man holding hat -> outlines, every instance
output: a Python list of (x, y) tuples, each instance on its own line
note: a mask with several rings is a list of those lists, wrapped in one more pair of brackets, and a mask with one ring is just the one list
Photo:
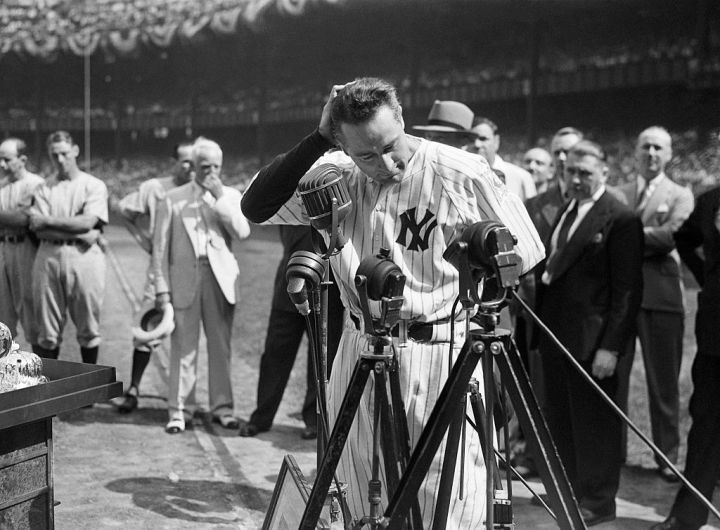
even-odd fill
[[(152, 178), (143, 182), (137, 190), (127, 195), (114, 206), (124, 225), (142, 248), (150, 254), (152, 250), (152, 240), (158, 203), (163, 200), (167, 191), (187, 183), (193, 177), (192, 142), (183, 142), (175, 146), (173, 155), (175, 164), (172, 175), (159, 178)], [(119, 413), (129, 413), (137, 408), (140, 382), (152, 354), (162, 342), (162, 338), (168, 336), (172, 330), (168, 324), (152, 326), (152, 332), (141, 324), (139, 328), (134, 328), (131, 378), (129, 387), (116, 405)], [(155, 296), (152, 269), (149, 265), (140, 314), (143, 320), (155, 309), (148, 309), (154, 306)], [(158, 315), (169, 314), (167, 308)], [(165, 373), (161, 372), (162, 376), (166, 377)]]

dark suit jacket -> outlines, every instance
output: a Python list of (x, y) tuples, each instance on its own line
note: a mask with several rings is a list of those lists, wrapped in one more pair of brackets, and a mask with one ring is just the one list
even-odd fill
[[(684, 308), (680, 266), (680, 259), (675, 249), (674, 234), (691, 213), (693, 206), (693, 197), (691, 191), (673, 182), (666, 176), (660, 183), (639, 215), (644, 226), (644, 259), (643, 268), (644, 288), (642, 304), (643, 309), (684, 313)], [(633, 181), (620, 187), (630, 205), (634, 205), (638, 203), (637, 182)]]
[(562, 211), (565, 205), (566, 201), (562, 195), (559, 185), (555, 181), (546, 191), (531, 198), (526, 201), (525, 205), (529, 215), (542, 241), (546, 241), (549, 238), (558, 216), (558, 213)]
[[(698, 305), (695, 330), (697, 343), (698, 354), (720, 356), (720, 234), (714, 222), (720, 205), (720, 187), (716, 187), (699, 196), (694, 210), (674, 236), (680, 255), (702, 288), (698, 296)], [(703, 257), (696, 252), (702, 246)]]
[[(628, 339), (633, 335), (642, 292), (642, 270), (643, 234), (641, 222), (627, 207), (606, 191), (582, 220), (555, 261), (553, 278), (549, 286), (538, 281), (538, 304), (540, 317), (579, 361), (591, 360), (599, 347), (623, 354)], [(540, 336), (540, 350), (555, 349), (545, 336)], [(545, 248), (550, 248), (548, 235)], [(538, 271), (539, 280), (543, 271)]]

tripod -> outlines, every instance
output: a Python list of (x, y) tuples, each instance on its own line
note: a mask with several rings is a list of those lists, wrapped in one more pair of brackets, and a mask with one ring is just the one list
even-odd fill
[[(314, 530), (369, 377), (372, 372), (374, 380), (374, 389), (372, 477), (369, 482), (369, 513), (358, 520), (352, 528), (358, 529), (367, 524), (373, 529), (377, 528), (382, 516), (380, 511), (382, 487), (380, 476), (380, 450), (385, 465), (388, 493), (396, 490), (400, 474), (405, 468), (409, 455), (409, 435), (404, 408), (402, 403), (396, 357), (393, 351), (390, 330), (397, 324), (403, 300), (401, 294), (405, 279), (383, 253), (360, 264), (356, 281), (360, 297), (369, 349), (360, 353), (324, 452), (313, 487), (305, 508), (300, 526), (304, 530)], [(409, 528), (422, 529), (418, 503), (416, 499), (410, 503), (411, 516), (407, 523)], [(381, 317), (376, 319), (371, 318), (368, 297), (381, 302)], [(382, 292), (386, 286), (390, 292)]]
[[(492, 414), (494, 397), (493, 364), (497, 365), (504, 385), (518, 417), (519, 423), (538, 458), (538, 469), (561, 528), (586, 528), (573, 493), (517, 351), (507, 330), (497, 329), (500, 309), (519, 280), (518, 258), (514, 251), (515, 239), (504, 226), (493, 222), (481, 222), (465, 230), (460, 239), (449, 246), (443, 257), (459, 270), (460, 299), (467, 310), (476, 306), (480, 309), (476, 319), (480, 329), (468, 330), (467, 338), (444, 385), (397, 488), (390, 499), (381, 524), (382, 528), (401, 529), (404, 515), (415, 498), (436, 453), (457, 414), (458, 403), (463, 400), (475, 368), (482, 361), (485, 390), (485, 415)], [(486, 528), (508, 528), (512, 523), (512, 504), (504, 491), (495, 492), (496, 466), (492, 445), (493, 423), (491, 416), (483, 422), (484, 456), (487, 471), (486, 484)], [(447, 521), (441, 520), (437, 525), (444, 525)], [(477, 295), (480, 285), (483, 295)], [(493, 283), (487, 280), (492, 274)]]

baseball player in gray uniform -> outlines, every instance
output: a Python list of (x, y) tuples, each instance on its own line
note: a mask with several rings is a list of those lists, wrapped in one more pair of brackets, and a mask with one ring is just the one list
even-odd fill
[(28, 230), (28, 210), (31, 204), (33, 192), (45, 181), (41, 177), (27, 170), (26, 143), (18, 138), (7, 138), (0, 145), (0, 169), (3, 179), (0, 183), (0, 321), (7, 325), (13, 337), (17, 338), (17, 323), (21, 323), (27, 342), (35, 348), (37, 341), (37, 328), (33, 319), (32, 286), (31, 270), (37, 247)]
[(46, 358), (58, 358), (67, 312), (75, 325), (83, 363), (97, 363), (100, 335), (100, 312), (105, 290), (105, 255), (97, 243), (101, 227), (108, 222), (108, 195), (106, 185), (99, 179), (81, 170), (77, 164), (79, 149), (68, 132), (58, 131), (48, 135), (47, 146), (55, 171), (36, 192), (30, 210), (29, 226), (39, 240), (39, 247), (33, 267), (33, 298), (35, 302), (34, 313), (39, 332), (36, 353)]
[[(459, 272), (441, 256), (464, 227), (482, 220), (496, 220), (506, 225), (518, 239), (517, 250), (526, 273), (545, 256), (543, 246), (519, 198), (509, 192), (481, 156), (406, 134), (401, 110), (394, 86), (375, 78), (362, 78), (346, 85), (335, 85), (323, 110), (319, 128), (259, 172), (243, 198), (243, 211), (251, 221), (284, 224), (306, 224), (310, 221), (295, 191), (299, 180), (316, 163), (331, 163), (340, 168), (352, 199), (352, 209), (339, 225), (348, 242), (330, 260), (348, 316), (332, 371), (328, 394), (328, 409), (331, 419), (337, 415), (359, 353), (370, 349), (363, 327), (361, 305), (353, 283), (360, 260), (377, 254), (381, 248), (389, 249), (389, 256), (406, 277), (401, 315), (407, 324), (422, 323), (432, 327), (434, 339), (412, 339), (398, 352), (401, 395), (406, 408), (411, 445), (415, 446), (448, 375), (448, 352), (451, 324), (453, 303), (459, 292)], [(373, 414), (372, 379), (368, 382), (338, 468), (339, 478), (348, 484), (348, 501), (354, 518), (363, 517), (372, 467)], [(467, 436), (463, 498), (459, 499), (460, 463), (456, 469), (447, 527), (457, 529), (482, 528), (485, 515), (485, 468), (477, 436)], [(425, 527), (430, 527), (437, 497), (444, 444), (438, 452), (418, 494)], [(455, 328), (456, 354), (464, 342), (465, 331), (460, 323)], [(343, 151), (325, 153), (337, 143)]]
[[(166, 192), (189, 182), (193, 175), (192, 142), (184, 142), (175, 146), (173, 156), (176, 161), (172, 175), (159, 178), (152, 178), (142, 183), (137, 190), (129, 194), (117, 203), (115, 208), (127, 229), (145, 251), (151, 255), (156, 213), (159, 202), (165, 199)], [(119, 413), (129, 413), (137, 408), (140, 382), (153, 352), (159, 349), (153, 345), (135, 342), (133, 351), (130, 384), (123, 396), (116, 404)], [(141, 308), (141, 314), (147, 309), (154, 306), (155, 300), (154, 278), (149, 261)]]

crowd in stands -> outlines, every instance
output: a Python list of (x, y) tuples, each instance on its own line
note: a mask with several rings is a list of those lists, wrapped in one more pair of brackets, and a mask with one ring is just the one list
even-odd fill
[[(720, 72), (720, 28), (712, 27), (709, 40), (710, 51), (700, 63), (698, 42), (689, 35), (678, 34), (671, 38), (641, 33), (616, 40), (598, 36), (568, 42), (559, 34), (544, 45), (539, 59), (540, 75), (569, 74), (587, 68), (599, 70), (634, 64), (648, 64), (661, 61), (680, 62), (687, 65), (687, 71), (713, 76)], [(208, 115), (235, 115), (239, 121), (249, 120), (258, 109), (260, 98), (258, 86), (248, 86), (247, 80), (229, 77), (200, 88), (177, 90), (159, 90), (152, 82), (138, 83), (135, 88), (123, 89), (123, 96), (133, 101), (120, 108), (112, 104), (106, 88), (95, 82), (91, 114), (94, 118), (126, 118), (159, 117), (175, 118), (197, 113)], [(413, 81), (408, 71), (378, 71), (372, 72), (391, 81), (403, 91), (413, 89), (426, 92), (452, 87), (474, 87), (501, 80), (527, 80), (529, 73), (527, 46), (512, 42), (502, 42), (481, 49), (458, 51), (457, 46), (423, 56), (423, 62)], [(303, 75), (302, 65), (296, 65), (297, 75), (279, 70), (281, 78), (269, 80), (267, 92), (264, 96), (266, 109), (272, 112), (296, 109), (300, 107), (314, 108), (323, 103), (328, 84), (316, 76)], [(51, 118), (83, 118), (82, 91), (69, 100), (65, 97), (53, 102), (53, 93), (46, 94), (42, 115)], [(10, 94), (6, 108), (0, 108), (0, 118), (22, 119), (36, 117), (36, 104), (30, 91), (13, 98)], [(164, 17), (182, 17), (194, 2), (182, 1), (172, 9), (163, 12)], [(8, 8), (0, 6), (0, 23), (7, 18)], [(173, 87), (181, 86), (185, 80), (180, 77), (170, 80)], [(288, 75), (294, 79), (292, 83), (283, 82)], [(118, 9), (118, 17), (127, 10)], [(147, 16), (152, 17), (153, 10), (149, 9)], [(129, 24), (135, 15), (128, 15)], [(380, 63), (374, 68), (382, 70)], [(106, 11), (98, 8), (98, 14)]]

